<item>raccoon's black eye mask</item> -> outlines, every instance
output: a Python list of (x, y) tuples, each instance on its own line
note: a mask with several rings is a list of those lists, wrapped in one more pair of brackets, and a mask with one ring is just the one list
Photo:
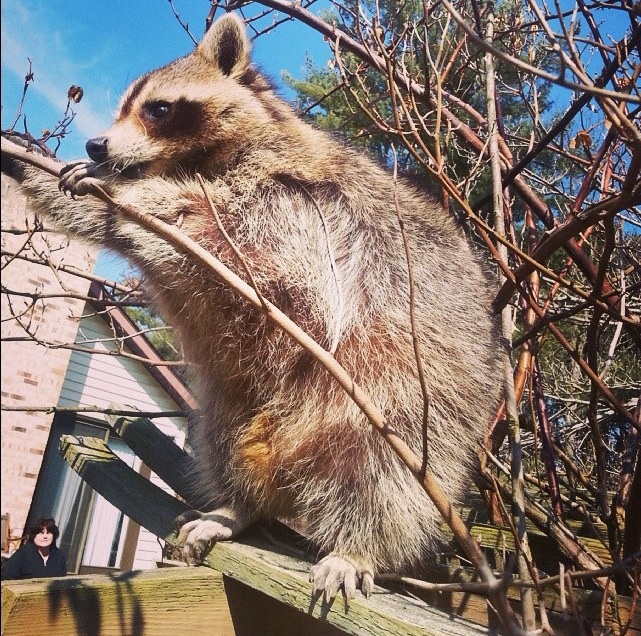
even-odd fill
[(151, 137), (157, 136), (167, 139), (180, 139), (186, 136), (194, 136), (199, 134), (204, 117), (203, 108), (200, 103), (185, 98), (181, 98), (171, 102), (163, 100), (151, 100), (144, 103), (139, 110), (139, 116), (144, 125), (146, 134)]
[(165, 101), (153, 101), (145, 104), (142, 108), (142, 113), (145, 118), (154, 121), (159, 121), (169, 116), (172, 108), (170, 103)]

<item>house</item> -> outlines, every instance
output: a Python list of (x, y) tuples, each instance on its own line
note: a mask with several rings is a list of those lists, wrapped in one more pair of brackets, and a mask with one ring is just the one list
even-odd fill
[[(136, 470), (168, 489), (108, 428), (104, 415), (97, 410), (112, 405), (122, 408), (170, 415), (153, 419), (154, 423), (183, 447), (189, 422), (183, 414), (197, 407), (194, 399), (169, 366), (158, 366), (160, 356), (121, 308), (105, 305), (105, 288), (91, 276), (98, 249), (38, 227), (28, 209), (28, 204), (11, 179), (2, 174), (2, 315), (1, 388), (3, 413), (1, 421), (1, 513), (13, 545), (3, 545), (3, 551), (17, 545), (16, 539), (40, 516), (53, 516), (62, 532), (57, 544), (66, 551), (70, 573), (153, 568), (161, 560), (163, 547), (153, 535), (130, 520), (90, 489), (62, 459), (57, 448), (62, 434), (99, 437), (107, 440), (111, 449)], [(50, 265), (40, 264), (44, 257)]]

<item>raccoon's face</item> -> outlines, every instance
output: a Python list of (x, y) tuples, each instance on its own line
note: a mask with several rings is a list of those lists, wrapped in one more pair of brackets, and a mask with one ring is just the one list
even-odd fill
[(114, 124), (102, 136), (89, 140), (86, 145), (87, 154), (94, 161), (129, 176), (135, 176), (187, 171), (191, 168), (197, 169), (206, 162), (209, 167), (228, 165), (233, 155), (242, 152), (243, 144), (250, 143), (251, 134), (271, 117), (259, 99), (255, 99), (256, 92), (265, 91), (270, 87), (250, 66), (249, 45), (242, 23), (230, 13), (214, 23), (194, 52), (140, 78), (131, 85), (122, 98)]

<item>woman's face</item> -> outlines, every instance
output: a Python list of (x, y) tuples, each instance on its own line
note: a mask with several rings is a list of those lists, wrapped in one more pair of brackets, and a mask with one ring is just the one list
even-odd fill
[(35, 545), (39, 547), (49, 547), (52, 543), (54, 539), (54, 534), (45, 528), (43, 528), (35, 535), (34, 540)]

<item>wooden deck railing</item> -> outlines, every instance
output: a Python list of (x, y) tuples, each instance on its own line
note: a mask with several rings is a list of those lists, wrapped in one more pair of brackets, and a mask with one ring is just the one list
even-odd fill
[[(7, 581), (2, 583), (2, 636), (43, 633), (49, 636), (166, 635), (188, 634), (304, 636), (346, 634), (381, 636), (466, 636), (499, 633), (495, 617), (485, 597), (467, 592), (421, 593), (428, 601), (419, 599), (417, 594), (377, 586), (369, 600), (359, 595), (347, 605), (341, 596), (328, 606), (321, 598), (312, 597), (308, 574), (313, 558), (301, 537), (279, 523), (269, 526), (259, 525), (245, 532), (238, 540), (218, 543), (207, 557), (202, 567), (172, 567), (149, 571), (22, 581)], [(176, 545), (175, 516), (201, 502), (175, 498), (124, 464), (100, 439), (65, 436), (61, 442), (61, 454), (85, 481), (132, 519), (170, 545)], [(146, 419), (130, 420), (120, 419), (114, 422), (114, 429), (133, 450), (172, 490), (186, 494), (192, 459)], [(602, 606), (600, 592), (573, 589), (573, 596), (587, 622), (599, 626), (603, 617), (614, 634), (628, 623), (630, 636), (641, 635), (641, 613), (632, 599), (616, 599), (616, 604)], [(468, 513), (472, 533), (484, 547), (506, 553), (514, 549), (510, 532), (478, 521), (472, 509)], [(577, 634), (556, 589), (547, 589), (544, 598), (548, 616), (560, 633)], [(433, 568), (438, 581), (473, 580), (474, 572), (450, 565)], [(598, 537), (585, 538), (592, 550), (607, 554)], [(519, 590), (508, 590), (509, 598), (518, 610)]]

